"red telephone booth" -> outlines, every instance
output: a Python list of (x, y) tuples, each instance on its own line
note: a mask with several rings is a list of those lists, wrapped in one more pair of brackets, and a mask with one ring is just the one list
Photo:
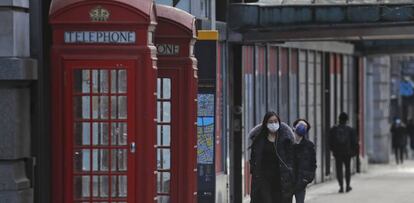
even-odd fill
[(193, 55), (193, 46), (195, 42), (195, 18), (186, 12), (169, 6), (157, 5), (157, 18), (158, 24), (155, 33), (155, 42), (157, 49), (158, 66), (157, 99), (158, 118), (157, 149), (157, 166), (158, 174), (157, 179), (158, 189), (157, 193), (158, 197), (158, 202), (189, 203), (196, 202), (197, 180), (196, 168), (197, 150), (196, 130), (197, 102), (197, 75), (196, 60)]
[(50, 12), (50, 21), (53, 31), (53, 44), (51, 57), (52, 83), (52, 160), (53, 181), (52, 202), (57, 203), (105, 202), (128, 203), (138, 202), (143, 203), (154, 202), (156, 195), (156, 164), (155, 160), (156, 130), (156, 81), (157, 81), (155, 48), (152, 43), (152, 35), (156, 22), (154, 6), (151, 0), (52, 0)]

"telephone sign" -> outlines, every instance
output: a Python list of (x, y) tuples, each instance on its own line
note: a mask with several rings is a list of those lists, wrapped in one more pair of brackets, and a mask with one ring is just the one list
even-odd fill
[(136, 42), (136, 33), (131, 31), (66, 31), (64, 34), (64, 42), (67, 43), (103, 43), (105, 44), (109, 43), (118, 44), (132, 44)]
[(173, 44), (157, 44), (156, 46), (157, 50), (157, 54), (160, 55), (179, 55), (180, 47), (179, 45)]

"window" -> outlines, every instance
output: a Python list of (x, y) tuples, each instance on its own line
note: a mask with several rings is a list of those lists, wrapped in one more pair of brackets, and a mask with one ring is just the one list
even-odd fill
[(190, 4), (190, 0), (179, 0), (177, 4), (175, 5), (174, 6), (185, 11), (190, 13), (191, 12), (190, 8), (191, 2)]
[(128, 182), (127, 176), (128, 164), (128, 146), (127, 142), (128, 136), (127, 85), (127, 70), (117, 67), (117, 69), (73, 69), (73, 81), (74, 81), (72, 94), (73, 102), (73, 179), (73, 197), (74, 201), (102, 202), (100, 201), (111, 202), (114, 200), (118, 202), (127, 202)]
[(158, 78), (157, 81), (157, 173), (157, 189), (158, 203), (166, 203), (170, 202), (171, 190), (170, 192), (171, 180), (171, 115), (171, 78)]
[(173, 6), (173, 0), (156, 0), (154, 1), (158, 4), (168, 5), (169, 6)]

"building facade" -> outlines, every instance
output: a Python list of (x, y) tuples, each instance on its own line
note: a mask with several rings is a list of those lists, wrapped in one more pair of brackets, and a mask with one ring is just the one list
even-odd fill
[[(350, 125), (359, 130), (360, 156), (353, 161), (353, 171), (366, 170), (368, 162), (389, 163), (390, 150), (389, 123), (392, 117), (406, 112), (402, 96), (395, 93), (393, 82), (401, 78), (400, 69), (412, 63), (410, 57), (390, 57), (385, 51), (379, 55), (364, 49), (356, 39), (367, 37), (362, 30), (349, 30), (339, 33), (334, 30), (318, 33), (304, 22), (296, 21), (288, 11), (284, 18), (243, 18), (243, 13), (257, 14), (254, 9), (287, 9), (294, 3), (306, 15), (309, 4), (324, 5), (321, 13), (330, 11), (329, 5), (373, 3), (377, 1), (259, 1), (263, 6), (244, 4), (252, 1), (177, 0), (155, 0), (158, 7), (151, 1), (123, 1), (108, 0), (88, 2), (67, 0), (65, 5), (56, 10), (56, 4), (63, 1), (38, 0), (24, 1), (0, 1), (0, 51), (0, 116), (0, 127), (5, 130), (0, 132), (0, 200), (8, 202), (58, 203), (72, 200), (63, 196), (65, 188), (81, 189), (75, 197), (84, 202), (95, 202), (95, 184), (97, 195), (103, 195), (114, 190), (109, 182), (127, 186), (118, 188), (119, 199), (106, 196), (106, 201), (131, 202), (248, 202), (250, 192), (249, 149), (248, 131), (259, 122), (267, 110), (276, 111), (286, 123), (290, 124), (297, 118), (307, 118), (313, 127), (308, 137), (316, 144), (318, 169), (314, 184), (334, 178), (334, 163), (327, 144), (329, 127), (336, 124), (339, 112), (347, 112), (350, 116)], [(75, 92), (69, 96), (91, 96), (88, 101), (72, 99), (63, 94), (68, 87), (64, 70), (83, 70), (86, 75), (69, 72), (69, 82), (88, 80), (90, 85), (104, 77), (121, 81), (123, 71), (112, 70), (117, 64), (134, 73), (126, 81), (136, 81), (127, 93), (97, 88), (100, 92), (82, 92)], [(94, 130), (101, 132), (105, 123), (128, 123), (127, 132), (137, 133), (116, 145), (94, 145)], [(105, 104), (105, 96), (118, 98), (113, 101), (115, 109), (141, 109), (122, 118), (94, 117), (93, 104)], [(118, 37), (110, 42), (118, 42), (123, 36), (125, 44), (98, 44), (97, 38), (84, 36), (98, 36), (97, 31), (119, 33)], [(95, 8), (96, 2), (109, 8), (116, 5), (126, 10), (108, 16), (104, 9), (80, 9), (78, 14), (69, 14), (84, 4)], [(380, 16), (392, 21), (410, 19), (406, 12), (387, 5), (393, 11)], [(105, 169), (106, 160), (94, 157), (105, 156), (105, 150), (116, 150), (108, 153), (114, 155), (117, 170)], [(335, 9), (334, 15), (321, 16), (321, 21), (341, 24), (343, 19), (336, 16), (344, 14)], [(88, 110), (90, 118), (72, 118), (72, 107), (81, 102), (79, 113), (82, 117)], [(56, 130), (60, 124), (59, 119), (90, 123), (81, 127), (69, 124)], [(72, 132), (83, 132), (79, 139), (58, 140), (59, 136)], [(124, 16), (133, 9), (144, 21), (132, 21)], [(196, 87), (191, 101), (183, 102), (190, 87)], [(122, 168), (122, 157), (126, 157), (127, 165), (137, 167), (126, 172)], [(91, 16), (98, 20), (118, 17), (117, 21), (101, 22), (90, 22)], [(63, 179), (73, 175), (86, 176), (79, 181)], [(80, 161), (77, 162), (62, 150), (74, 152)], [(133, 158), (133, 150), (145, 150), (137, 159)], [(145, 63), (139, 67), (134, 57), (145, 58)], [(95, 159), (104, 166), (94, 171)], [(56, 18), (67, 11), (67, 21)], [(124, 37), (135, 29), (135, 38)], [(81, 164), (77, 167), (66, 167), (65, 163)], [(121, 134), (122, 127), (115, 125), (116, 133)], [(58, 103), (67, 100), (73, 101), (59, 107)], [(280, 30), (274, 29), (275, 24), (284, 28)], [(147, 180), (139, 184), (138, 177)], [(113, 76), (105, 71), (116, 71)], [(403, 117), (412, 118), (412, 112)], [(375, 26), (382, 22), (371, 21)], [(371, 20), (369, 15), (361, 20)], [(378, 33), (390, 33), (380, 29)], [(88, 42), (96, 40), (92, 47)], [(107, 63), (95, 63), (101, 59)], [(167, 9), (160, 5), (175, 7)], [(139, 9), (146, 4), (148, 9)], [(149, 138), (139, 135), (144, 132)], [(68, 37), (66, 42), (64, 36), (66, 31)]]
[(38, 63), (32, 55), (32, 51), (35, 47), (31, 42), (30, 18), (31, 14), (27, 11), (31, 8), (28, 1), (1, 1), (0, 4), (1, 29), (0, 34), (0, 89), (1, 97), (0, 101), (2, 118), (0, 120), (0, 125), (3, 129), (0, 134), (0, 200), (6, 202), (33, 202), (34, 196), (34, 179), (33, 175), (36, 161), (32, 153), (33, 133), (33, 123), (31, 117), (34, 113), (32, 102), (35, 97), (32, 93), (34, 85), (37, 81)]

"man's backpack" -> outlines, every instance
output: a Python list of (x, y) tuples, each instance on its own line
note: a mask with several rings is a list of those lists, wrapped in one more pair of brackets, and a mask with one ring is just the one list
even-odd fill
[(336, 126), (333, 130), (331, 137), (333, 143), (332, 144), (332, 150), (335, 154), (340, 155), (352, 155), (351, 142), (351, 136), (352, 136), (349, 129), (348, 130), (346, 126)]

